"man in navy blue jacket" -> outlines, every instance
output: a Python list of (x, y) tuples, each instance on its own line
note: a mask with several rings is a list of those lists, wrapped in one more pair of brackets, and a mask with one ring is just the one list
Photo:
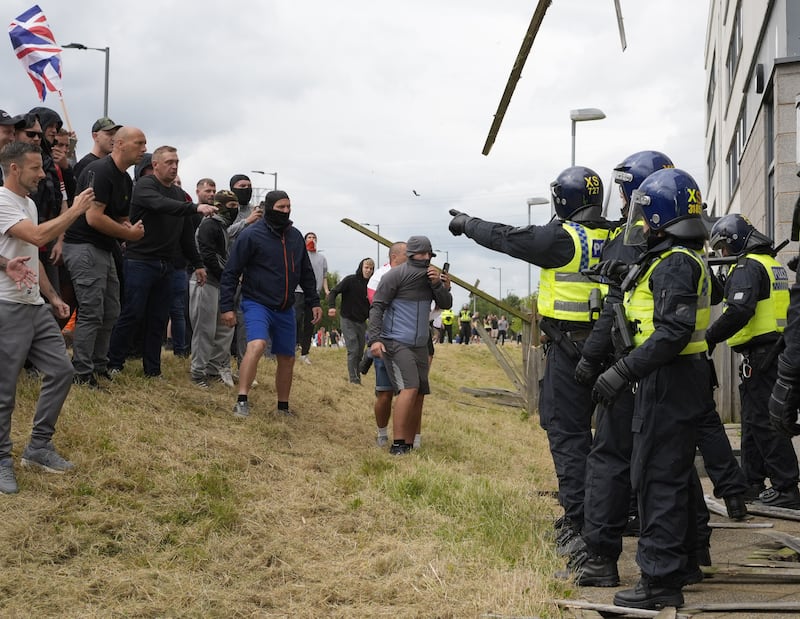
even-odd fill
[(241, 304), (247, 336), (247, 347), (239, 369), (239, 394), (234, 409), (234, 416), (245, 419), (250, 413), (248, 394), (256, 374), (257, 365), (265, 350), (267, 340), (271, 340), (271, 351), (277, 358), (275, 383), (278, 400), (277, 414), (290, 417), (294, 416), (288, 405), (295, 359), (296, 327), (294, 309), (294, 292), (299, 283), (303, 290), (307, 305), (312, 308), (312, 324), (317, 324), (323, 316), (314, 274), (302, 234), (293, 226), (289, 216), (291, 209), (290, 199), (284, 191), (274, 190), (266, 194), (263, 218), (242, 231), (232, 249), (220, 281), (220, 309), (222, 321), (229, 326), (235, 326), (234, 295), (241, 276)]

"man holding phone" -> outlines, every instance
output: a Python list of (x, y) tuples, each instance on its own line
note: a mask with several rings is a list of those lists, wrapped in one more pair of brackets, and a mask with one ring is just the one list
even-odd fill
[(132, 226), (128, 220), (133, 183), (126, 170), (140, 161), (146, 150), (146, 138), (142, 131), (133, 127), (122, 127), (116, 133), (112, 153), (87, 165), (78, 180), (78, 191), (93, 186), (97, 208), (92, 209), (74, 223), (65, 233), (64, 260), (71, 277), (79, 309), (73, 337), (73, 364), (75, 371), (74, 383), (92, 388), (98, 388), (97, 377), (110, 378), (107, 368), (107, 358), (111, 333), (120, 312), (120, 285), (114, 258), (115, 245), (119, 240), (134, 241), (143, 238), (144, 227), (141, 221)]

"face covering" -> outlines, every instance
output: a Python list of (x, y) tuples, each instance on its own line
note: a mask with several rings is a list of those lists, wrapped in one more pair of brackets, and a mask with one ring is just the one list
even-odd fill
[(233, 188), (232, 191), (237, 197), (238, 201), (240, 205), (246, 205), (250, 202), (252, 195), (252, 188)]
[(315, 252), (316, 250), (316, 241), (310, 238), (306, 240), (306, 246), (307, 250), (311, 252)]
[(224, 208), (220, 207), (217, 214), (222, 217), (225, 222), (229, 226), (234, 222), (238, 214), (238, 208)]
[(281, 232), (290, 225), (289, 213), (287, 213), (270, 209), (264, 213), (264, 218), (271, 227), (278, 232)]
[(427, 268), (430, 264), (430, 259), (421, 260), (419, 259), (415, 259), (409, 256), (408, 261), (409, 263), (416, 267)]

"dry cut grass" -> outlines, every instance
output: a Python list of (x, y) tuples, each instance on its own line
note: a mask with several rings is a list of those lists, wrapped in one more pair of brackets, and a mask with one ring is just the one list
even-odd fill
[[(59, 477), (16, 467), (21, 493), (0, 498), (0, 568), (0, 615), (4, 617), (400, 617), (559, 616), (548, 600), (570, 594), (551, 574), (559, 566), (548, 538), (556, 509), (554, 501), (535, 492), (556, 487), (546, 439), (536, 420), (527, 420), (522, 412), (459, 393), (459, 387), (510, 387), (484, 346), (439, 346), (432, 372), (433, 394), (426, 399), (422, 449), (400, 458), (374, 446), (372, 373), (361, 387), (347, 383), (344, 349), (312, 350), (313, 365), (296, 365), (292, 404), (301, 416), (288, 422), (274, 417), (273, 363), (263, 359), (251, 398), (254, 413), (242, 423), (230, 415), (236, 393), (219, 384), (204, 392), (188, 384), (188, 362), (165, 355), (165, 381), (146, 380), (134, 360), (105, 394), (74, 387), (63, 412), (54, 442), (77, 466), (76, 472)], [(22, 377), (12, 431), (17, 461), (27, 439), (39, 383)]]

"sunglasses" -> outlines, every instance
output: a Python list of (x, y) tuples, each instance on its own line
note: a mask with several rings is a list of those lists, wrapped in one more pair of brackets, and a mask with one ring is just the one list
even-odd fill
[(41, 139), (43, 134), (40, 132), (25, 130), (25, 134), (30, 138), (35, 138), (37, 137)]

